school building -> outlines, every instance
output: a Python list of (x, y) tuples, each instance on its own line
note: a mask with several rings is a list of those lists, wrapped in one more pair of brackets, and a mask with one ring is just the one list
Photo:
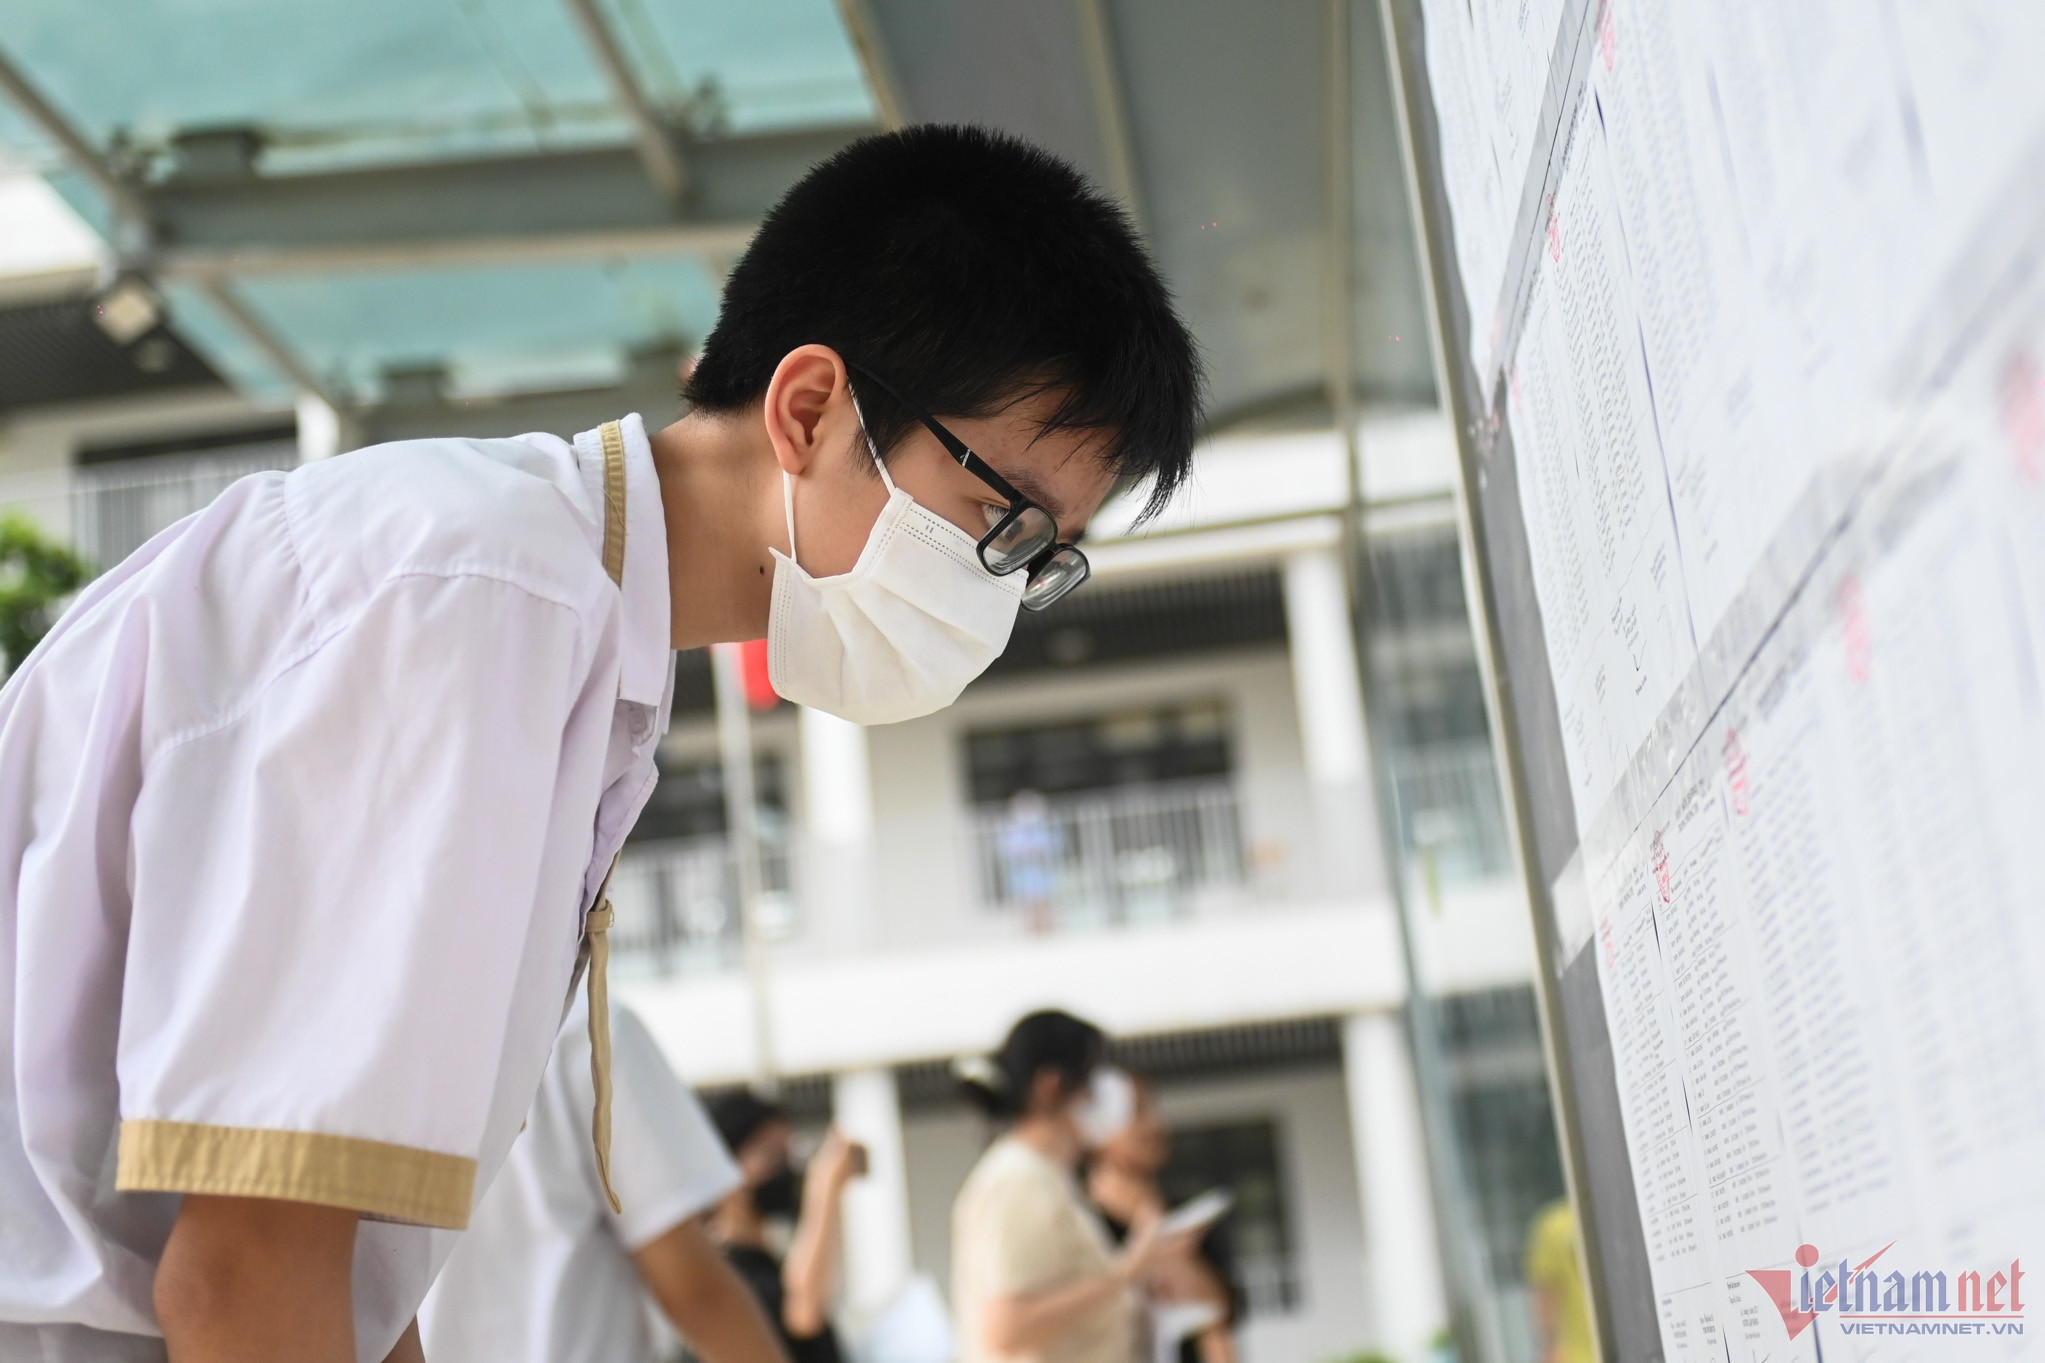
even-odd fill
[[(990, 121), (1068, 154), (1129, 206), (1181, 298), (1209, 363), (1211, 429), (1182, 503), (1133, 534), (1127, 507), (1107, 509), (1086, 541), (1095, 580), (1045, 615), (1023, 615), (1005, 656), (951, 710), (869, 731), (782, 704), (750, 714), (763, 880), (750, 952), (727, 823), (710, 660), (682, 655), (660, 786), (620, 867), (613, 977), (686, 1077), (704, 1087), (773, 1080), (806, 1123), (835, 1118), (872, 1147), (876, 1166), (848, 1206), (848, 1335), (920, 1273), (946, 1286), (950, 1200), (990, 1130), (954, 1096), (949, 1062), (995, 1045), (1018, 1015), (1051, 1004), (1094, 1018), (1156, 1085), (1178, 1149), (1166, 1183), (1178, 1195), (1232, 1186), (1248, 1363), (1430, 1358), (1457, 1294), (1443, 1264), (1459, 1263), (1491, 1358), (1530, 1360), (1535, 1346), (1519, 1266), (1529, 1218), (1563, 1191), (1533, 992), (1533, 943), (1493, 755), (1482, 650), (1469, 625), (1453, 434), (1440, 410), (1381, 37), (1370, 6), (1098, 5), (986, 8), (917, 30), (905, 6), (800, 2), (813, 23), (730, 55), (724, 84), (691, 104), (643, 74), (641, 104), (544, 89), (558, 120), (526, 137), (518, 108), (449, 123), (300, 129), (253, 102), (244, 125), (146, 128), (161, 251), (132, 258), (58, 206), (39, 175), (0, 171), (0, 216), (23, 227), (0, 247), (0, 499), (105, 568), (243, 475), (406, 435), (573, 432), (634, 409), (655, 426), (674, 416), (677, 369), (714, 316), (717, 282), (779, 186), (850, 136), (911, 117)], [(671, 131), (691, 187), (679, 206), (649, 196), (649, 118)], [(1417, 1052), (1406, 1019), (1411, 956), (1431, 1006), (1431, 1037)], [(16, 54), (46, 78), (71, 70), (59, 35)], [(390, 51), (391, 71), (438, 79), (444, 53)], [(807, 53), (805, 104), (766, 78)], [(749, 18), (724, 33), (681, 33), (717, 62)], [(86, 134), (126, 125), (72, 94)], [(310, 69), (351, 59), (308, 42), (295, 57)], [(628, 24), (613, 36), (634, 65), (646, 37)]]
[[(706, 1087), (758, 1081), (765, 1063), (806, 1121), (836, 1117), (876, 1151), (876, 1170), (849, 1206), (848, 1305), (875, 1310), (917, 1272), (946, 1283), (950, 1199), (990, 1132), (952, 1091), (949, 1060), (992, 1045), (1029, 1008), (1060, 1005), (1099, 1021), (1156, 1085), (1178, 1149), (1169, 1180), (1187, 1194), (1226, 1183), (1240, 1198), (1233, 1231), (1246, 1303), (1246, 1359), (1334, 1359), (1441, 1322), (1436, 1214), (1402, 1023), (1406, 973), (1378, 825), (1399, 831), (1418, 955), (1443, 1006), (1454, 1104), (1470, 1114), (1478, 1207), (1497, 1276), (1513, 1283), (1527, 1217), (1560, 1189), (1530, 985), (1532, 942), (1508, 844), (1457, 550), (1452, 439), (1437, 412), (1388, 408), (1363, 415), (1363, 548), (1345, 530), (1345, 444), (1327, 427), (1235, 432), (1206, 443), (1188, 503), (1134, 538), (1112, 507), (1090, 549), (1096, 580), (1057, 610), (1023, 617), (1006, 655), (955, 707), (928, 718), (869, 730), (783, 704), (752, 715), (762, 856), (764, 969), (748, 969), (720, 775), (710, 660), (681, 654), (662, 780), (617, 876), (614, 975), (688, 1079)], [(0, 432), (0, 499), (106, 566), (246, 473), (295, 465), (305, 436), (295, 415), (204, 389), (113, 393), (13, 411)], [(1372, 663), (1399, 712), (1366, 725), (1355, 641), (1362, 614)], [(0, 309), (0, 328), (42, 326), (89, 305), (84, 293)], [(552, 402), (569, 430), (620, 409), (635, 395), (592, 392)], [(1384, 790), (1372, 782), (1372, 735), (1389, 743)], [(1358, 583), (1379, 586), (1379, 610), (1353, 609)]]

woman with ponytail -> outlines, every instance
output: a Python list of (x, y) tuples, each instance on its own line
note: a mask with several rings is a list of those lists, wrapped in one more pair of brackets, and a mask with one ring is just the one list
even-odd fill
[(1143, 1286), (1155, 1267), (1185, 1253), (1192, 1233), (1161, 1234), (1155, 1216), (1133, 1227), (1119, 1252), (1078, 1187), (1077, 1170), (1087, 1153), (1114, 1137), (1135, 1115), (1135, 1093), (1128, 1075), (1104, 1063), (1105, 1039), (1098, 1027), (1065, 1013), (1045, 1010), (1021, 1019), (995, 1055), (962, 1060), (954, 1067), (968, 1096), (1006, 1128), (975, 1165), (953, 1207), (953, 1304), (959, 1316), (961, 1363), (1133, 1363), (1142, 1356)]

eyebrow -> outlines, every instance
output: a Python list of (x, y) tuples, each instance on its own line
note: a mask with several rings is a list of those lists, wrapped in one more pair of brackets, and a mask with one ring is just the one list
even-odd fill
[(1058, 524), (1061, 533), (1068, 533), (1069, 510), (1061, 502), (1053, 498), (1033, 472), (1026, 470), (1007, 472), (997, 469), (1007, 481), (1026, 497), (1049, 513)]

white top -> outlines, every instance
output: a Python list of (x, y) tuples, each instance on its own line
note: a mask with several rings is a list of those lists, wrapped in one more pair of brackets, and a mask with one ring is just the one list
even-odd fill
[[(602, 567), (603, 461), (599, 437), (405, 441), (242, 481), (92, 584), (0, 694), (0, 1251), (0, 1322), (70, 1324), (38, 1335), (50, 1357), (105, 1357), (135, 1349), (74, 1328), (157, 1336), (150, 1287), (181, 1192), (241, 1193), (353, 1207), (369, 1214), (356, 1239), (354, 1305), (359, 1357), (380, 1361), (398, 1338), (525, 1118), (562, 1020), (585, 909), (654, 784), (653, 748), (665, 726), (672, 684), (666, 542), (656, 474), (642, 425), (625, 419), (627, 528), (622, 594)], [(28, 1336), (0, 1324), (0, 1356)]]
[(717, 1203), (740, 1182), (739, 1171), (693, 1093), (674, 1073), (638, 1016), (612, 1003), (613, 1076), (612, 1181), (625, 1211), (611, 1213), (598, 1177), (589, 1133), (593, 1095), (587, 1012), (578, 1002), (562, 1030), (526, 1127), (425, 1301), (419, 1317), (426, 1357), (440, 1363), (655, 1363), (654, 1345), (645, 1314), (646, 1295), (631, 1254)]
[(1099, 1215), (1083, 1202), (1073, 1174), (1011, 1134), (992, 1143), (973, 1168), (954, 1203), (952, 1247), (953, 1303), (959, 1322), (960, 1363), (1134, 1363), (1139, 1358), (1142, 1306), (1133, 1288), (1114, 1294), (1074, 1322), (1061, 1336), (1036, 1349), (1003, 1353), (985, 1344), (984, 1318), (988, 1303), (997, 1297), (1046, 1291), (1110, 1270), (1115, 1250)]

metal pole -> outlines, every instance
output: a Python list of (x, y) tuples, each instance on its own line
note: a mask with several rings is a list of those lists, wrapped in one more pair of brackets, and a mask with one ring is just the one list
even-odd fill
[(96, 149), (41, 94), (5, 54), (0, 51), (0, 88), (27, 119), (59, 146), (74, 168), (94, 185), (118, 217), (140, 232), (148, 231), (149, 209), (139, 190), (107, 164)]
[(723, 643), (712, 646), (718, 736), (728, 849), (734, 867), (745, 964), (750, 988), (758, 1081), (769, 1093), (778, 1087), (779, 1077), (772, 1028), (769, 970), (764, 929), (761, 919), (762, 876), (749, 710), (743, 681), (741, 644)]
[(870, 7), (865, 0), (836, 0), (838, 10), (860, 60), (881, 126), (890, 132), (906, 125), (908, 117), (896, 76)]
[(1133, 148), (1122, 85), (1117, 68), (1113, 40), (1103, 0), (1073, 0), (1092, 93), (1096, 125), (1101, 141), (1111, 184), (1129, 214), (1141, 230), (1142, 215)]
[(159, 277), (251, 277), (260, 275), (532, 264), (599, 259), (607, 257), (681, 254), (717, 258), (732, 256), (743, 250), (758, 228), (754, 221), (732, 221), (547, 233), (378, 241), (341, 241), (300, 245), (162, 246), (137, 261)]
[(613, 97), (633, 124), (638, 155), (650, 181), (669, 202), (680, 202), (687, 189), (686, 166), (666, 127), (646, 97), (625, 54), (594, 0), (565, 0), (612, 89)]
[(1328, 153), (1331, 316), (1327, 339), (1329, 396), (1344, 443), (1349, 501), (1343, 520), (1343, 554), (1348, 576), (1378, 816), (1407, 987), (1406, 1027), (1422, 1124), (1427, 1139), (1437, 1239), (1451, 1326), (1464, 1355), (1489, 1363), (1503, 1363), (1506, 1353), (1496, 1316), (1480, 1298), (1490, 1276), (1482, 1250), (1482, 1223), (1471, 1204), (1471, 1190), (1454, 1123), (1440, 1028), (1417, 949), (1407, 886), (1405, 849), (1389, 762), (1390, 740), (1383, 708), (1376, 703), (1372, 645), (1376, 624), (1365, 518), (1366, 501), (1353, 372), (1354, 303), (1351, 264), (1354, 243), (1351, 0), (1329, 0)]
[[(1524, 763), (1524, 748), (1500, 663), (1505, 654), (1498, 607), (1492, 593), (1481, 477), (1493, 406), (1469, 359), (1468, 335), (1456, 304), (1462, 293), (1442, 183), (1439, 146), (1420, 129), (1434, 127), (1419, 0), (1378, 0), (1411, 215), (1428, 286), (1423, 292), (1441, 395), (1456, 430), (1460, 469), (1457, 502), (1466, 598), (1471, 603), (1487, 710), (1502, 761), (1509, 830), (1529, 904), (1537, 950), (1536, 997), (1565, 1180), (1577, 1225), (1578, 1250), (1591, 1307), (1590, 1320), (1597, 1357), (1610, 1360), (1613, 1334), (1597, 1218), (1591, 1214), (1588, 1154), (1577, 1119), (1574, 1063), (1567, 1044), (1557, 976), (1560, 966), (1550, 891), (1538, 869), (1533, 843), (1533, 796)], [(1490, 325), (1490, 317), (1471, 312), (1468, 324)]]
[(334, 408), (340, 407), (269, 324), (252, 310), (223, 278), (207, 278), (196, 281), (194, 286), (236, 331), (274, 367), (304, 393), (312, 395)]

